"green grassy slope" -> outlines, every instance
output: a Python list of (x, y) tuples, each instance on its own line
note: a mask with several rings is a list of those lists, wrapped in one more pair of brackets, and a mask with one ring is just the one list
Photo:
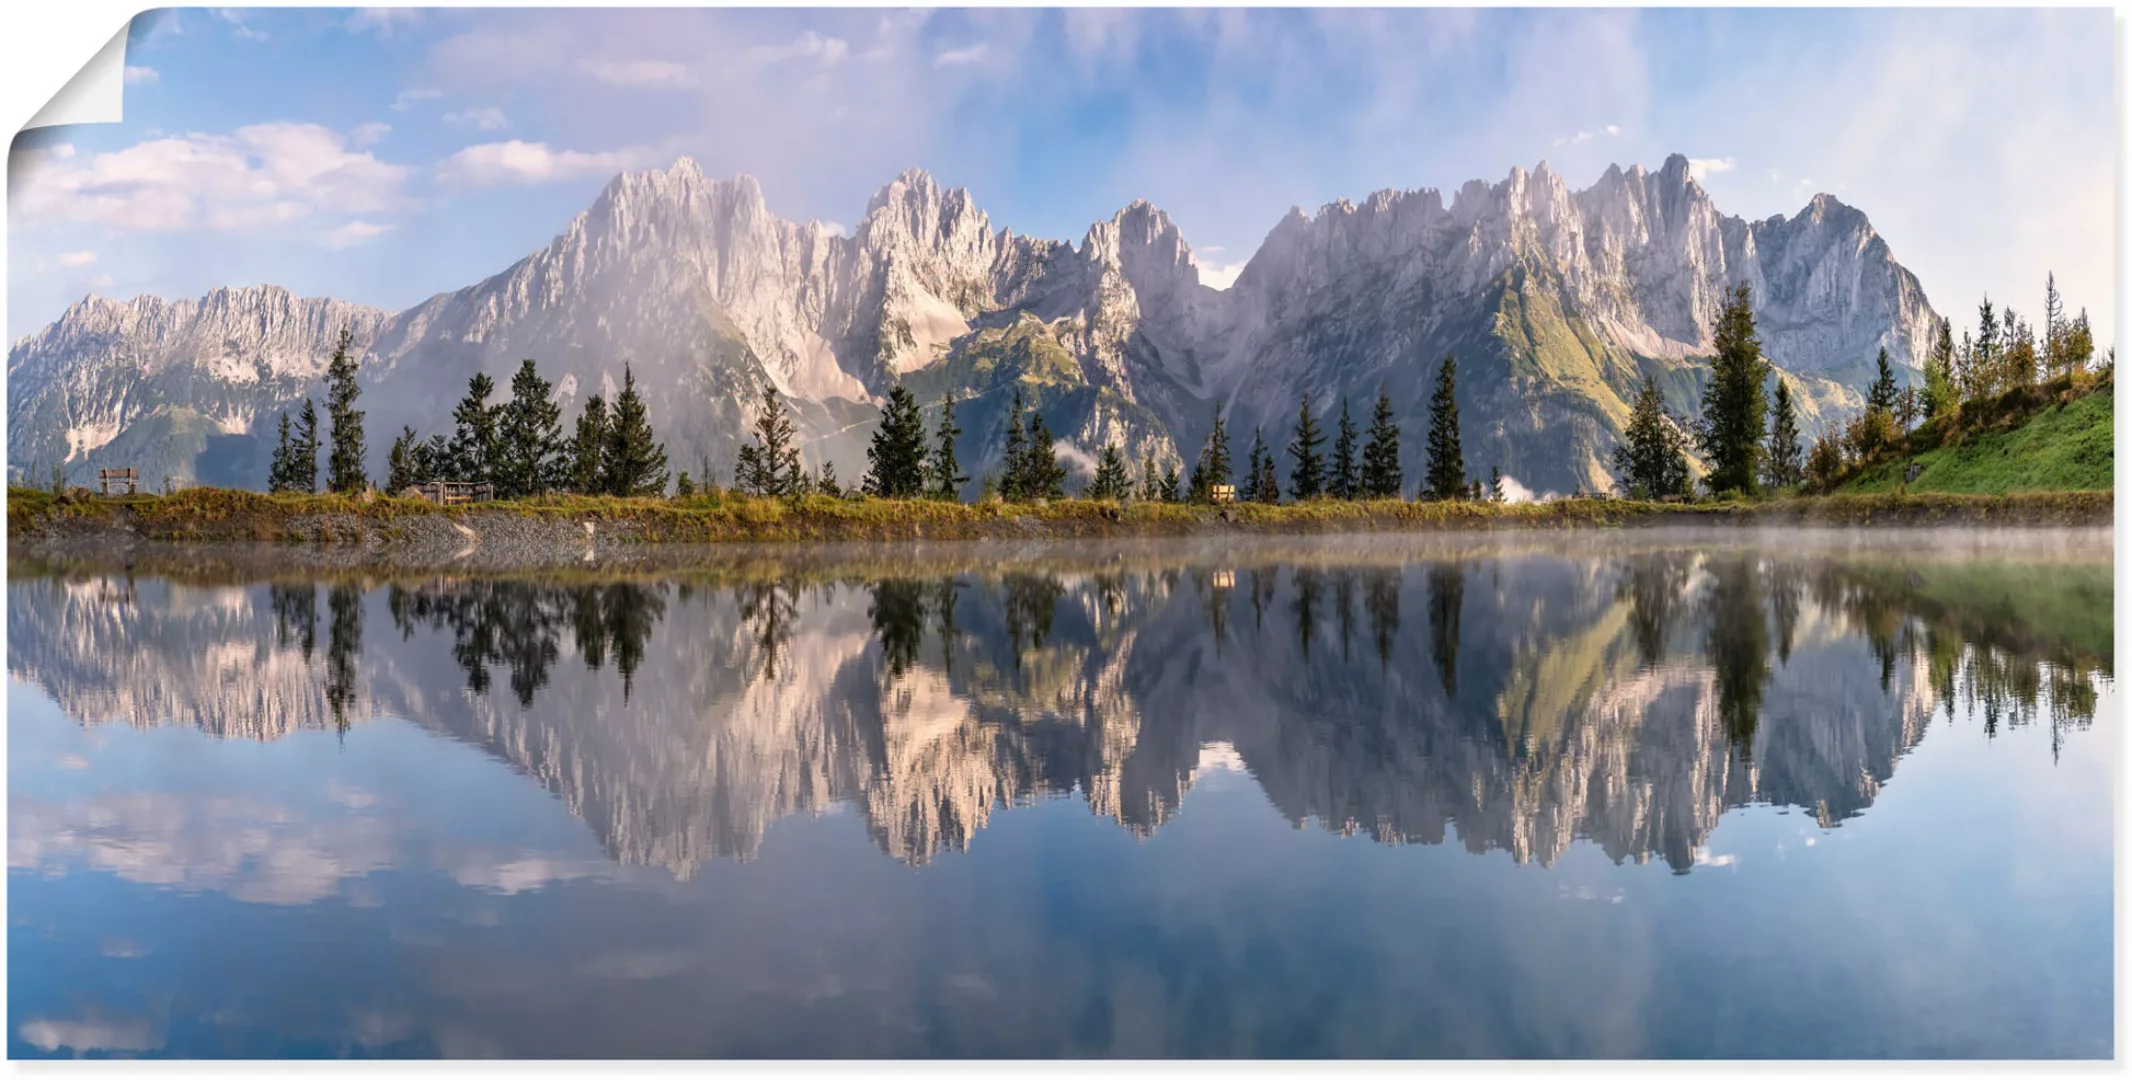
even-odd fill
[[(1955, 446), (1945, 446), (1918, 454), (1914, 460), (1925, 468), (1908, 490), (1919, 492), (2003, 494), (2012, 492), (2109, 490), (2113, 486), (2114, 394), (2106, 390), (2044, 409), (2013, 429), (1980, 433)], [(1904, 464), (1898, 460), (1876, 464), (1846, 483), (1843, 490), (1863, 492), (1895, 491), (1901, 484)]]

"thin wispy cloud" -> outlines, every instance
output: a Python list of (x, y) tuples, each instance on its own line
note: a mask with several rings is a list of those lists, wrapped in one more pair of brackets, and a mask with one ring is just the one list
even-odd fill
[(591, 152), (551, 149), (547, 144), (515, 140), (469, 147), (451, 155), (438, 169), (438, 179), (447, 185), (476, 188), (534, 185), (587, 175), (609, 174), (650, 164), (655, 154), (646, 148)]
[(695, 79), (688, 66), (674, 61), (639, 59), (631, 60), (588, 60), (580, 61), (579, 69), (596, 80), (616, 86), (658, 89), (683, 89), (694, 85)]
[(157, 70), (152, 67), (145, 66), (125, 65), (123, 72), (123, 84), (128, 86), (153, 84), (160, 81), (160, 76)]
[(970, 65), (980, 63), (990, 55), (990, 44), (982, 42), (960, 48), (944, 50), (934, 54), (932, 64), (935, 69)]
[(500, 108), (492, 107), (476, 107), (444, 113), (441, 119), (448, 123), (470, 126), (486, 131), (504, 130), (510, 127), (509, 120)]

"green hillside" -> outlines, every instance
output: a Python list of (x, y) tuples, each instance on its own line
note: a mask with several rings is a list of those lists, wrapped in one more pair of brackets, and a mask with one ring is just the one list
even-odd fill
[[(1908, 489), (1913, 492), (2003, 494), (2015, 492), (2108, 490), (2113, 487), (2114, 393), (2107, 380), (2095, 392), (2040, 409), (2015, 427), (1972, 433), (1954, 445), (1944, 445), (1917, 454), (1913, 460), (1924, 468)], [(1901, 485), (1904, 463), (1900, 459), (1878, 463), (1864, 470), (1843, 486), (1843, 490), (1865, 492), (1894, 491)]]

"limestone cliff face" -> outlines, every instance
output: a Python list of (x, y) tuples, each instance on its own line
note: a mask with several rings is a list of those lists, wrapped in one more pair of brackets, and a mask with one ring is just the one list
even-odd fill
[(9, 352), (10, 472), (18, 477), (62, 459), (81, 469), (128, 463), (157, 475), (259, 486), (274, 413), (311, 392), (341, 325), (357, 335), (376, 465), (401, 424), (438, 432), (474, 372), (505, 378), (525, 356), (539, 359), (568, 410), (635, 372), (675, 462), (727, 468), (768, 385), (798, 404), (810, 460), (859, 475), (868, 416), (893, 384), (968, 401), (964, 461), (996, 453), (1000, 408), (1017, 388), (1044, 412), (1077, 472), (1108, 442), (1167, 464), (1192, 455), (1218, 408), (1238, 430), (1265, 425), (1278, 445), (1306, 384), (1323, 407), (1390, 392), (1409, 431), (1419, 432), (1428, 381), (1443, 354), (1460, 355), (1470, 470), (1498, 467), (1539, 491), (1594, 485), (1643, 375), (1658, 374), (1677, 408), (1688, 408), (1725, 289), (1752, 285), (1765, 350), (1802, 390), (1810, 428), (1851, 408), (1879, 346), (1909, 365), (1921, 363), (1935, 318), (1918, 285), (1860, 211), (1819, 194), (1797, 216), (1750, 222), (1722, 215), (1677, 155), (1656, 172), (1616, 168), (1576, 193), (1545, 165), (1455, 191), (1387, 191), (1281, 219), (1227, 292), (1203, 285), (1194, 252), (1165, 212), (1141, 201), (1091, 225), (1078, 244), (1022, 236), (994, 225), (970, 194), (912, 169), (878, 190), (850, 235), (777, 217), (753, 178), (708, 179), (693, 161), (619, 176), (547, 246), (489, 279), (394, 314), (262, 288), (219, 290), (198, 301), (88, 299)]

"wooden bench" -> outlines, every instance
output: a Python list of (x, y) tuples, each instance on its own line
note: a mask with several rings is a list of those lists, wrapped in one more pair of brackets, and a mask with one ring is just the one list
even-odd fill
[[(138, 493), (138, 474), (135, 468), (99, 468), (98, 473), (99, 489), (101, 494), (106, 496), (117, 494), (133, 495)], [(113, 488), (122, 488), (123, 490), (115, 492)]]

